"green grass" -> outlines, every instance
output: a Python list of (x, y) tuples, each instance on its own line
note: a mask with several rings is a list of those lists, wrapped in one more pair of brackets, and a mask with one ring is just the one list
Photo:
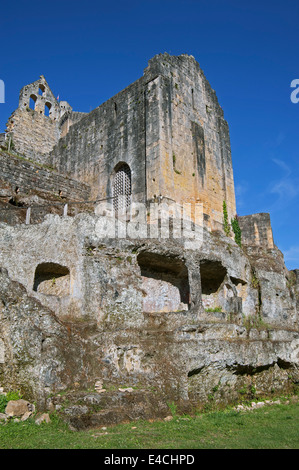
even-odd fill
[(12, 422), (0, 426), (0, 449), (226, 449), (299, 449), (299, 408), (298, 404), (269, 405), (253, 411), (237, 412), (233, 410), (227, 410), (200, 414), (195, 417), (183, 416), (175, 416), (173, 420), (168, 422), (160, 421), (151, 422), (143, 421), (132, 422), (115, 426), (108, 426), (106, 430), (100, 428), (77, 432), (71, 431), (66, 424), (60, 421), (55, 415), (51, 417), (51, 423), (38, 426), (31, 420), (16, 423)]

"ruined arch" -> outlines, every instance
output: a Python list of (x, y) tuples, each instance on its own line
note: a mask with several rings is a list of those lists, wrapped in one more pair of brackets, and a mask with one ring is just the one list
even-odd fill
[(30, 96), (29, 103), (29, 108), (33, 110), (35, 110), (36, 103), (37, 99), (37, 96), (35, 94), (31, 94)]
[(52, 113), (51, 110), (52, 107), (51, 103), (47, 102), (45, 104), (45, 113), (44, 111), (45, 116), (46, 116), (50, 117)]
[(43, 94), (45, 91), (45, 86), (43, 84), (39, 84), (38, 93), (40, 96), (43, 96)]

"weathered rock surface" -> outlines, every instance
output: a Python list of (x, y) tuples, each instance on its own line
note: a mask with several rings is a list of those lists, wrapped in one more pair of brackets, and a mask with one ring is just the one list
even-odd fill
[(0, 268), (0, 335), (3, 351), (3, 357), (0, 366), (0, 380), (7, 390), (15, 390), (22, 389), (23, 395), (30, 399), (37, 400), (38, 406), (42, 407), (49, 392), (69, 385), (68, 372), (71, 369), (70, 379), (72, 383), (82, 375), (88, 374), (88, 367), (84, 368), (84, 351), (81, 346), (82, 340), (75, 335), (71, 335), (69, 330), (61, 324), (53, 312), (32, 297), (28, 296), (25, 288), (20, 284), (9, 279), (6, 269)]
[(21, 399), (17, 400), (13, 400), (9, 401), (6, 407), (5, 412), (6, 415), (11, 417), (13, 416), (20, 417), (28, 413), (33, 413), (35, 408), (31, 403), (25, 400)]
[[(296, 309), (296, 283), (285, 290), (283, 300), (276, 295), (283, 282), (287, 282), (289, 272), (269, 269), (264, 255), (263, 271), (231, 240), (219, 235), (207, 234), (201, 250), (184, 249), (184, 241), (171, 239), (166, 242), (142, 239), (110, 240), (102, 237), (97, 225), (101, 217), (81, 214), (74, 218), (50, 217), (40, 226), (0, 227), (2, 236), (1, 263), (8, 267), (0, 269), (0, 334), (1, 344), (0, 383), (11, 389), (20, 389), (27, 398), (37, 400), (39, 409), (56, 408), (75, 429), (137, 418), (164, 417), (169, 415), (168, 403), (173, 400), (182, 411), (203, 405), (211, 400), (222, 403), (279, 392), (292, 391), (299, 379), (299, 337)], [(145, 311), (148, 295), (143, 286), (143, 276), (160, 282), (165, 288), (160, 297), (161, 311)], [(167, 311), (167, 293), (177, 289), (182, 297), (188, 292), (187, 310)], [(34, 290), (36, 267), (44, 264), (49, 269), (58, 266), (67, 267), (68, 271), (57, 271), (55, 285), (51, 286), (52, 271), (40, 272), (39, 284), (44, 283), (44, 293)], [(64, 297), (58, 274), (69, 276), (67, 283), (68, 295)], [(231, 299), (238, 299), (242, 309), (231, 311)], [(252, 268), (260, 276), (258, 285), (253, 285)], [(18, 245), (28, 249), (13, 257)], [(206, 305), (221, 306), (220, 312)], [(272, 301), (270, 309), (267, 302), (269, 296)]]
[(43, 423), (50, 423), (51, 421), (50, 417), (48, 413), (41, 413), (43, 414), (39, 414), (35, 419), (35, 423), (38, 425), (42, 424)]

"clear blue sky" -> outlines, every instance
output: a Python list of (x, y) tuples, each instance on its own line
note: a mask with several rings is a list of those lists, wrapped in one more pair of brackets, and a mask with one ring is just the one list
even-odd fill
[(0, 75), (6, 86), (6, 104), (0, 104), (0, 132), (4, 131), (6, 122), (12, 111), (17, 107), (19, 90), (26, 84), (35, 81), (41, 74), (45, 76), (54, 93), (70, 103), (75, 111), (90, 111), (140, 77), (149, 59), (158, 53), (167, 52), (174, 55), (185, 53), (193, 55), (199, 63), (211, 85), (215, 90), (230, 127), (238, 215), (245, 215), (258, 212), (270, 212), (275, 242), (284, 254), (288, 269), (299, 268), (299, 164), (298, 136), (299, 105), (291, 102), (291, 81), (299, 78), (299, 0), (166, 0), (62, 1), (15, 1), (1, 6), (0, 33), (2, 48)]

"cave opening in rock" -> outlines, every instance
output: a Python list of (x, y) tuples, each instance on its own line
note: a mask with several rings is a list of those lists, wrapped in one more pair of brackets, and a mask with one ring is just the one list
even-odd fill
[(141, 273), (142, 280), (143, 302), (143, 311), (148, 313), (153, 312), (175, 312), (190, 309), (190, 291), (188, 277), (188, 271), (184, 262), (180, 259), (175, 257), (171, 257), (154, 253), (145, 252), (139, 254), (137, 258)]
[(200, 264), (202, 294), (207, 295), (213, 294), (213, 293), (217, 292), (223, 281), (227, 273), (227, 271), (220, 261), (202, 260)]
[(200, 264), (201, 283), (202, 295), (202, 300), (204, 308), (209, 309), (220, 309), (218, 294), (218, 292), (227, 274), (227, 271), (220, 261), (206, 260), (202, 260)]
[(40, 264), (36, 267), (33, 286), (33, 290), (40, 293), (49, 295), (53, 295), (57, 296), (62, 297), (69, 295), (70, 287), (70, 273), (69, 269), (65, 266), (56, 263), (50, 262), (46, 262)]

